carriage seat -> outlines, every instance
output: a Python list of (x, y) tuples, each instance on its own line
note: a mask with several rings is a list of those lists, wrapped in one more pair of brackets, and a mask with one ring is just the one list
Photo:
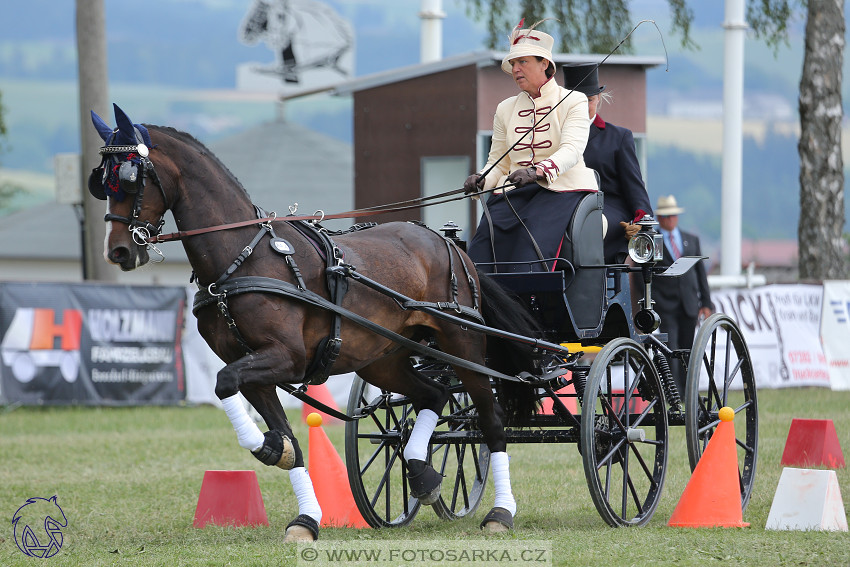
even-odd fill
[(606, 283), (606, 271), (604, 264), (603, 228), (604, 224), (603, 209), (604, 195), (601, 191), (584, 196), (576, 208), (566, 233), (560, 256), (570, 261), (575, 272), (571, 282), (568, 274), (565, 294), (569, 304), (575, 326), (580, 329), (595, 328), (601, 323)]
[(604, 266), (603, 237), (603, 193), (597, 192), (588, 194), (581, 199), (574, 212), (566, 231), (559, 256), (570, 263), (563, 263), (558, 270), (549, 272), (503, 273), (490, 274), (501, 286), (515, 293), (527, 304), (546, 330), (561, 336), (581, 337), (583, 329), (598, 329), (602, 321), (606, 288), (606, 270)]

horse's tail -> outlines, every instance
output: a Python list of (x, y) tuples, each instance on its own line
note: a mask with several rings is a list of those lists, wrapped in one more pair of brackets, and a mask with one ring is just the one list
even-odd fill
[[(525, 336), (536, 337), (542, 336), (542, 331), (538, 323), (522, 303), (486, 275), (478, 271), (482, 301), (482, 312), (485, 322), (488, 326)], [(488, 335), (486, 355), (489, 367), (502, 373), (515, 376), (522, 371), (533, 372), (536, 359), (531, 346), (512, 340)], [(508, 380), (497, 380), (496, 392), (498, 401), (504, 411), (508, 424), (518, 424), (535, 413), (538, 407), (538, 397), (534, 388), (522, 383)]]

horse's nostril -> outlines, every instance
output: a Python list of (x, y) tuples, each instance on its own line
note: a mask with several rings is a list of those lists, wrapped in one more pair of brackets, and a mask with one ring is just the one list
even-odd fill
[(108, 257), (110, 261), (116, 264), (121, 264), (127, 261), (130, 255), (130, 252), (128, 248), (123, 246), (119, 246), (110, 250)]

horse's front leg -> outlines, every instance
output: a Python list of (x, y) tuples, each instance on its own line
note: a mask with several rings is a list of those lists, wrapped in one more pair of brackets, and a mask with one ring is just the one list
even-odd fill
[[(237, 435), (237, 440), (242, 447), (248, 449), (255, 457), (266, 465), (277, 466), (288, 471), (299, 507), (299, 516), (287, 526), (285, 541), (312, 541), (318, 538), (318, 531), (321, 520), (321, 509), (316, 498), (312, 483), (304, 465), (303, 454), (287, 420), (277, 397), (274, 384), (280, 380), (280, 370), (287, 366), (280, 358), (258, 350), (226, 366), (218, 373), (215, 391)], [(270, 428), (264, 435), (249, 416), (238, 395), (240, 388)]]
[(277, 394), (276, 386), (247, 386), (242, 386), (242, 392), (251, 404), (260, 414), (271, 431), (284, 432), (282, 436), (290, 435), (295, 452), (295, 462), (288, 475), (298, 504), (298, 516), (287, 525), (284, 542), (313, 541), (317, 539), (322, 513), (309, 475), (304, 463), (303, 455), (298, 442), (294, 436)]

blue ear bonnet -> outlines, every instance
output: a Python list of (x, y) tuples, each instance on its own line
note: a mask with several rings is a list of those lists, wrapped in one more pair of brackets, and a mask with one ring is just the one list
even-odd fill
[[(105, 200), (108, 195), (122, 202), (127, 194), (135, 194), (144, 183), (144, 157), (134, 150), (124, 153), (104, 153), (101, 164), (93, 170), (88, 183), (90, 194), (101, 200)], [(113, 104), (117, 127), (113, 130), (95, 112), (91, 111), (92, 123), (107, 146), (128, 146), (137, 147), (141, 143), (149, 148), (153, 148), (148, 129), (140, 124), (134, 124), (124, 112), (117, 105)]]

